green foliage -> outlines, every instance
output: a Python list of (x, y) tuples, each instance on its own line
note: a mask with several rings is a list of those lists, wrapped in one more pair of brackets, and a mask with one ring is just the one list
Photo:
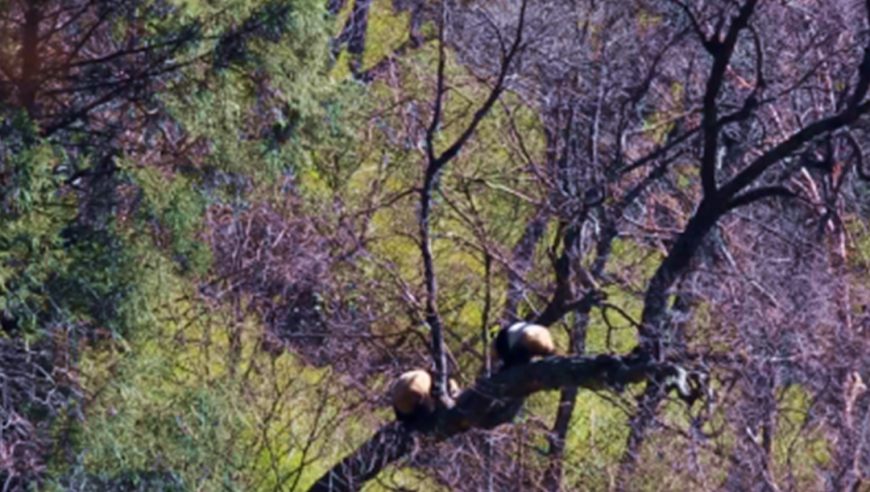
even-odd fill
[(628, 433), (627, 418), (625, 413), (616, 409), (610, 401), (586, 390), (580, 390), (571, 423), (565, 451), (565, 487), (589, 490), (606, 490), (623, 451)]
[(184, 270), (192, 270), (194, 274), (202, 275), (210, 268), (212, 259), (210, 247), (199, 240), (198, 234), (202, 228), (202, 220), (207, 204), (206, 196), (194, 187), (191, 179), (181, 173), (168, 179), (153, 167), (136, 167), (129, 163), (125, 163), (120, 166), (126, 171), (130, 182), (142, 191), (137, 223), (140, 227), (145, 224), (152, 224), (151, 234), (157, 244), (166, 248), (167, 253), (178, 261)]
[[(201, 170), (211, 167), (224, 172), (242, 173), (264, 182), (272, 182), (284, 172), (303, 177), (314, 165), (312, 153), (326, 142), (337, 147), (342, 137), (340, 110), (337, 114), (342, 82), (334, 82), (328, 75), (328, 39), (331, 28), (320, 1), (304, 0), (290, 3), (272, 2), (233, 3), (234, 8), (226, 9), (221, 5), (221, 15), (202, 27), (206, 32), (224, 36), (218, 44), (218, 54), (225, 50), (224, 59), (212, 70), (199, 64), (193, 65), (160, 96), (170, 113), (192, 137), (208, 142), (209, 150), (196, 165)], [(240, 22), (252, 30), (252, 36), (235, 35), (226, 22)], [(188, 11), (196, 13), (214, 8), (198, 3), (188, 5)]]
[(777, 473), (783, 473), (790, 469), (798, 471), (795, 477), (796, 485), (801, 488), (810, 489), (817, 483), (818, 477), (814, 470), (825, 466), (830, 462), (835, 443), (831, 442), (820, 425), (810, 422), (810, 414), (813, 397), (807, 390), (799, 385), (791, 385), (776, 390), (779, 409), (776, 421), (776, 431), (773, 437), (772, 450), (772, 459)]
[[(191, 286), (174, 272), (171, 262), (158, 254), (141, 252), (142, 262), (137, 271), (140, 288), (132, 301), (139, 305), (136, 336), (130, 339), (129, 351), (89, 351), (81, 364), (84, 385), (99, 395), (91, 403), (82, 445), (87, 451), (82, 464), (87, 473), (115, 477), (129, 470), (146, 469), (172, 470), (186, 483), (208, 490), (271, 490), (280, 485), (312, 483), (344, 450), (344, 443), (359, 443), (367, 437), (369, 423), (359, 427), (338, 411), (346, 396), (340, 387), (330, 383), (330, 371), (306, 369), (287, 353), (275, 359), (259, 349), (259, 324), (254, 320), (233, 320), (230, 310), (204, 311), (198, 302), (191, 303)], [(234, 332), (240, 335), (241, 346), (233, 347)], [(230, 357), (236, 348), (243, 356)], [(322, 456), (313, 462), (311, 456)]]
[(124, 272), (129, 260), (120, 239), (109, 229), (85, 231), (74, 223), (77, 213), (76, 194), (64, 186), (63, 177), (55, 171), (62, 165), (68, 165), (64, 151), (57, 146), (35, 139), (24, 120), (2, 121), (7, 126), (2, 187), (3, 209), (0, 232), (0, 308), (28, 337), (38, 336), (44, 324), (50, 321), (91, 319), (108, 328), (117, 329), (118, 307), (130, 286)]
[(44, 286), (52, 276), (64, 271), (70, 261), (62, 246), (61, 230), (75, 213), (74, 201), (71, 197), (59, 198), (55, 196), (56, 183), (53, 171), (57, 156), (50, 146), (44, 144), (29, 146), (5, 158), (5, 184), (2, 188), (3, 209), (0, 230), (0, 307), (7, 317), (17, 319), (20, 327), (29, 335), (36, 335), (39, 315), (48, 305)]
[(394, 14), (392, 2), (388, 0), (373, 0), (369, 10), (368, 25), (365, 50), (363, 54), (363, 61), (361, 69), (365, 71), (373, 67), (386, 58), (392, 55), (393, 51), (403, 44), (407, 42), (409, 37), (410, 13), (406, 11), (398, 14)]

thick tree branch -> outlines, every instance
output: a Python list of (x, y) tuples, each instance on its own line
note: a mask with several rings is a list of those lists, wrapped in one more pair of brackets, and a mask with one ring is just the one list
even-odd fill
[[(605, 221), (601, 237), (596, 245), (596, 258), (588, 274), (594, 279), (600, 278), (609, 259), (613, 242), (618, 234), (616, 222), (622, 215), (627, 207), (639, 197), (647, 187), (664, 175), (671, 161), (667, 160), (661, 163), (633, 188), (613, 207)], [(576, 402), (578, 391), (577, 387), (565, 387), (562, 392), (553, 431), (549, 437), (550, 443), (549, 454), (551, 460), (545, 478), (545, 490), (560, 491), (562, 478), (562, 459), (565, 439)], [(563, 307), (565, 313), (575, 311), (575, 325), (572, 337), (572, 346), (573, 354), (582, 354), (585, 350), (585, 334), (589, 321), (589, 313), (594, 305), (599, 305), (604, 295), (591, 290), (582, 300)], [(542, 321), (550, 321), (544, 317)]]
[[(854, 122), (862, 115), (870, 111), (870, 102), (866, 102), (859, 106), (849, 108), (838, 114), (809, 125), (758, 158), (717, 191), (715, 195), (705, 198), (672, 248), (667, 257), (657, 270), (646, 291), (643, 319), (644, 329), (652, 341), (660, 337), (659, 329), (666, 309), (667, 292), (688, 265), (697, 248), (706, 234), (729, 208), (726, 206), (737, 194), (750, 185), (765, 171), (784, 158), (790, 155), (812, 139), (834, 131)], [(870, 72), (862, 73), (861, 77), (870, 77)], [(746, 198), (741, 198), (741, 204)]]
[(870, 111), (870, 102), (866, 102), (858, 106), (849, 108), (834, 116), (818, 121), (807, 126), (797, 133), (759, 157), (722, 187), (719, 195), (723, 198), (731, 198), (748, 186), (769, 168), (784, 158), (796, 151), (802, 146), (817, 137), (837, 130), (856, 121), (861, 116)]
[(718, 107), (716, 101), (724, 82), (725, 73), (731, 59), (740, 31), (746, 28), (758, 0), (748, 0), (741, 8), (738, 15), (733, 21), (723, 42), (716, 39), (711, 40), (704, 44), (714, 59), (713, 66), (708, 80), (703, 102), (702, 125), (704, 136), (704, 145), (700, 171), (704, 196), (713, 196), (716, 190), (715, 173), (719, 131), (721, 127), (718, 121)]
[[(642, 323), (639, 328), (640, 336), (640, 352), (649, 355), (656, 360), (663, 360), (665, 349), (662, 345), (666, 324), (667, 304), (670, 288), (688, 267), (695, 252), (702, 243), (703, 239), (724, 212), (717, 198), (713, 196), (704, 198), (682, 233), (669, 251), (668, 255), (656, 271), (645, 292)], [(656, 384), (650, 384), (640, 398), (638, 404), (638, 411), (631, 419), (629, 423), (631, 429), (625, 451), (621, 460), (620, 476), (623, 477), (631, 472), (646, 432), (664, 395)], [(625, 490), (625, 479), (621, 479), (617, 491)]]
[[(767, 188), (735, 198), (739, 192), (749, 185), (771, 166), (792, 153), (817, 136), (831, 132), (853, 122), (870, 109), (870, 103), (865, 103), (860, 106), (848, 109), (838, 115), (813, 123), (761, 156), (721, 188), (714, 199), (705, 199), (668, 255), (656, 273), (647, 291), (644, 314), (644, 325), (652, 322), (664, 315), (666, 292), (689, 261), (704, 235), (727, 210), (765, 196), (770, 196), (771, 189)], [(723, 207), (716, 203), (730, 203)], [(738, 200), (736, 206), (732, 200)]]
[[(810, 125), (761, 156), (711, 196), (706, 196), (663, 262), (659, 267), (650, 282), (645, 292), (641, 349), (657, 359), (663, 357), (661, 343), (670, 288), (689, 266), (692, 258), (706, 235), (724, 213), (736, 207), (764, 197), (783, 193), (767, 187), (734, 198), (738, 193), (749, 185), (771, 166), (783, 159), (817, 136), (834, 131), (855, 121), (870, 109), (870, 103), (865, 103), (860, 106), (848, 109), (837, 115)], [(629, 469), (642, 442), (646, 428), (651, 421), (662, 395), (649, 387), (639, 404), (641, 410), (631, 421), (632, 431), (630, 435), (626, 454), (623, 458), (623, 469)]]
[[(723, 198), (730, 199), (749, 185), (770, 167), (789, 155), (814, 138), (832, 132), (857, 121), (859, 117), (870, 111), (870, 102), (862, 103), (870, 87), (870, 43), (864, 47), (864, 55), (858, 70), (858, 82), (846, 108), (837, 115), (823, 119), (807, 126), (794, 135), (762, 155), (725, 185), (721, 188)], [(868, 6), (868, 16), (870, 16), (870, 6)]]
[(859, 70), (859, 80), (854, 93), (850, 99), (848, 107), (855, 107), (859, 105), (866, 95), (869, 87), (870, 87), (870, 47), (864, 49), (864, 53)]
[(310, 488), (308, 492), (347, 492), (360, 490), (365, 483), (373, 478), (391, 463), (399, 459), (409, 451), (414, 437), (407, 432), (399, 422), (392, 422), (382, 428), (368, 441), (353, 454), (347, 457), (321, 478)]
[[(661, 379), (683, 373), (677, 366), (656, 363), (647, 357), (633, 353), (624, 357), (608, 355), (565, 357), (551, 357), (503, 372), (490, 379), (482, 379), (460, 395), (454, 408), (441, 410), (436, 428), (430, 435), (437, 440), (444, 440), (474, 428), (491, 429), (512, 419), (524, 399), (533, 393), (572, 386), (592, 389), (613, 388), (619, 391), (629, 384), (652, 378)], [(370, 440), (324, 475), (310, 488), (308, 492), (350, 492), (358, 490), (387, 466), (404, 456), (409, 450), (413, 437), (399, 423), (391, 423), (381, 428)]]

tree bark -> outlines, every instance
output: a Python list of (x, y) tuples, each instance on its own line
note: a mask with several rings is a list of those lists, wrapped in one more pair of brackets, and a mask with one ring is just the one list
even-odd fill
[(41, 61), (38, 45), (39, 35), (39, 28), (42, 18), (42, 13), (40, 1), (28, 2), (28, 6), (24, 16), (24, 24), (22, 29), (21, 68), (21, 74), (19, 88), (20, 105), (26, 110), (31, 117), (35, 116), (35, 105)]
[[(513, 416), (504, 409), (521, 405), (526, 397), (536, 392), (567, 387), (601, 388), (605, 386), (617, 388), (649, 378), (672, 374), (676, 367), (666, 364), (660, 364), (646, 357), (632, 354), (624, 357), (608, 355), (568, 357), (551, 357), (502, 372), (492, 378), (479, 380), (474, 386), (466, 390), (457, 398), (456, 406), (450, 409), (441, 409), (435, 417), (437, 423), (435, 429), (429, 434), (430, 438), (441, 441), (474, 428), (491, 429), (510, 420)], [(380, 429), (374, 437), (320, 478), (309, 490), (313, 492), (349, 492), (358, 490), (385, 467), (404, 456), (409, 451), (412, 438), (399, 423), (391, 423)]]

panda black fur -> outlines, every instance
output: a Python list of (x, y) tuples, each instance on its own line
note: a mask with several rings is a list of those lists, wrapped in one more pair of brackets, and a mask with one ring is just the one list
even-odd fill
[(529, 363), (535, 357), (545, 357), (555, 354), (555, 347), (549, 331), (546, 327), (525, 322), (518, 322), (506, 328), (502, 328), (498, 333), (494, 342), (493, 356), (501, 360), (503, 365), (502, 370), (518, 365)]
[[(431, 395), (433, 379), (430, 373), (425, 370), (412, 370), (401, 375), (394, 384), (392, 390), (392, 401), (397, 420), (412, 428), (418, 429), (427, 428), (436, 409), (435, 402)], [(449, 378), (449, 390), (453, 399), (459, 392), (459, 388), (455, 380)]]

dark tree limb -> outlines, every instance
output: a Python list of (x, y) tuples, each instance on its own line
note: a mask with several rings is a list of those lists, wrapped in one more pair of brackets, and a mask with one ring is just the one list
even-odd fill
[[(472, 135), (481, 121), (491, 109), (504, 90), (504, 83), (514, 58), (521, 48), (522, 42), (522, 34), (524, 29), (526, 10), (529, 0), (524, 0), (521, 7), (516, 37), (508, 52), (503, 59), (501, 69), (495, 84), (491, 90), (489, 96), (479, 109), (475, 112), (472, 120), (457, 140), (439, 156), (430, 162), (429, 167), (435, 173), (440, 172), (441, 168), (456, 156)], [(437, 129), (439, 121), (430, 127), (430, 133)], [(427, 135), (427, 144), (431, 142), (428, 133)], [(439, 78), (443, 79), (443, 72)]]
[(858, 106), (848, 108), (836, 115), (818, 121), (807, 126), (758, 158), (721, 188), (721, 198), (731, 198), (748, 186), (769, 168), (784, 158), (789, 156), (805, 144), (817, 137), (837, 130), (855, 122), (861, 116), (870, 111), (870, 102), (866, 102)]
[[(444, 38), (445, 20), (445, 15), (443, 3), (442, 4), (442, 15), (439, 23), (438, 44), (438, 53), (439, 53), (436, 76), (436, 91), (433, 109), (432, 120), (427, 130), (425, 138), (425, 149), (430, 169), (437, 160), (435, 153), (433, 140), (441, 122), (444, 87), (445, 82), (444, 77), (445, 65), (446, 61), (445, 56), (445, 42)], [(427, 177), (429, 173), (427, 168)], [(435, 169), (436, 172), (441, 169)]]
[[(816, 137), (835, 131), (854, 122), (870, 109), (870, 103), (863, 103), (870, 81), (870, 62), (862, 62), (856, 89), (843, 112), (809, 125), (756, 159), (721, 188), (717, 188), (712, 173), (705, 179), (704, 199), (656, 272), (647, 289), (641, 331), (641, 354), (648, 357), (640, 364), (617, 364), (621, 367), (645, 367), (634, 375), (661, 382), (664, 372), (654, 369), (664, 358), (659, 345), (665, 326), (664, 320), (669, 292), (676, 281), (688, 268), (692, 258), (706, 234), (729, 209), (728, 204), (746, 202), (753, 192), (739, 195), (768, 169)], [(608, 382), (631, 381), (626, 369), (615, 371), (620, 377), (611, 377), (614, 358), (610, 356), (603, 358), (552, 358), (523, 367), (520, 375), (508, 370), (494, 378), (480, 382), (461, 396), (453, 409), (441, 409), (435, 433), (436, 439), (444, 439), (472, 428), (488, 428), (510, 420), (513, 408), (526, 395), (539, 390), (568, 386), (593, 387)], [(321, 479), (313, 490), (357, 490), (365, 480), (404, 454), (401, 444), (411, 441), (387, 438), (392, 427), (388, 426), (376, 435), (377, 442), (367, 444)], [(432, 136), (439, 126), (435, 121), (430, 128), (424, 202), (430, 202), (436, 178), (446, 163), (455, 157), (503, 90), (504, 77), (516, 48), (520, 45), (520, 34), (506, 56), (497, 82), (483, 106), (475, 113), (471, 124), (445, 152), (437, 157), (432, 147)], [(652, 383), (647, 396), (640, 402), (649, 412), (641, 412), (632, 422), (633, 450), (640, 449), (646, 429), (663, 395)], [(585, 303), (593, 302), (595, 297), (591, 293), (577, 302), (566, 296), (553, 302), (537, 321), (543, 324), (553, 323), (570, 310), (582, 308)], [(741, 14), (731, 25), (732, 30), (746, 9), (757, 2), (750, 0), (741, 8)], [(715, 109), (716, 95), (706, 94)], [(716, 51), (729, 39), (727, 35), (725, 41), (716, 43)], [(714, 121), (714, 127), (720, 128), (724, 121)], [(426, 228), (430, 203), (426, 203)], [(579, 366), (563, 366), (572, 360)], [(552, 368), (552, 372), (544, 373), (543, 367)], [(582, 365), (586, 372), (574, 372)], [(340, 488), (331, 484), (347, 484)], [(707, 40), (705, 46), (714, 46)]]
[[(669, 289), (689, 265), (692, 257), (705, 236), (727, 209), (719, 204), (734, 196), (738, 190), (729, 194), (718, 191), (715, 178), (719, 131), (730, 120), (741, 120), (749, 117), (757, 104), (755, 93), (748, 98), (739, 113), (719, 119), (717, 99), (723, 85), (725, 74), (741, 31), (747, 28), (756, 5), (757, 0), (748, 0), (740, 9), (737, 17), (732, 21), (724, 40), (719, 39), (720, 24), (712, 39), (707, 38), (688, 6), (680, 2), (676, 2), (683, 8), (705, 48), (714, 59), (704, 96), (702, 112), (703, 149), (700, 172), (704, 197), (698, 209), (649, 283), (644, 299), (643, 323), (639, 330), (641, 336), (640, 349), (659, 360), (663, 357), (660, 341), (663, 333)], [(648, 386), (646, 393), (639, 399), (639, 411), (630, 421), (631, 430), (626, 450), (621, 461), (622, 474), (629, 473), (644, 439), (646, 430), (662, 397), (662, 393), (655, 384)], [(620, 488), (624, 488), (624, 481), (620, 481)], [(760, 61), (757, 66), (760, 73)]]
[[(736, 196), (748, 187), (766, 171), (813, 139), (833, 132), (857, 121), (859, 117), (870, 111), (870, 102), (863, 102), (870, 85), (870, 54), (870, 44), (868, 44), (858, 75), (859, 81), (847, 107), (839, 113), (806, 126), (798, 132), (760, 156), (720, 188), (710, 187), (710, 176), (704, 186), (706, 195), (651, 280), (645, 293), (641, 335), (641, 349), (659, 361), (663, 357), (661, 344), (667, 307), (667, 301), (670, 289), (689, 266), (692, 258), (708, 232), (727, 211), (734, 208), (728, 205), (737, 197), (738, 206), (773, 192), (750, 192), (740, 197)], [(645, 394), (640, 401), (641, 412), (630, 421), (632, 427), (627, 451), (623, 458), (623, 470), (629, 469), (636, 453), (643, 441), (643, 436), (654, 414), (643, 409), (654, 411), (661, 399), (661, 394)], [(746, 23), (749, 19), (741, 20), (744, 13), (750, 16), (749, 6), (756, 3), (749, 0), (741, 9), (741, 13), (732, 25), (732, 29), (741, 22)], [(705, 103), (716, 99), (709, 94), (710, 89), (718, 89), (708, 82), (708, 92), (705, 96)], [(702, 175), (705, 166), (709, 166), (710, 162), (702, 161)], [(710, 189), (715, 191), (711, 194), (707, 193)]]
[(865, 182), (870, 180), (870, 174), (864, 168), (864, 163), (863, 152), (859, 144), (851, 133), (848, 132), (844, 134), (845, 140), (852, 150), (854, 156), (855, 162), (854, 166), (858, 177)]
[[(568, 357), (551, 357), (503, 372), (492, 378), (480, 380), (458, 397), (455, 407), (438, 411), (436, 428), (426, 436), (440, 442), (474, 428), (491, 429), (512, 419), (526, 397), (537, 392), (568, 387), (599, 389), (610, 387), (620, 391), (628, 385), (652, 378), (660, 379), (677, 374), (680, 368), (669, 364), (660, 364), (647, 357), (635, 353), (625, 356), (607, 355)], [(383, 427), (365, 444), (326, 473), (310, 488), (308, 492), (350, 492), (359, 490), (382, 470), (409, 452), (414, 438), (403, 426), (394, 422)]]
[(748, 0), (740, 9), (738, 16), (731, 23), (724, 41), (716, 39), (701, 39), (705, 46), (714, 59), (713, 65), (707, 84), (703, 102), (702, 123), (704, 138), (704, 143), (700, 174), (704, 196), (712, 196), (716, 190), (715, 173), (719, 131), (721, 127), (718, 121), (718, 108), (716, 100), (721, 90), (724, 81), (726, 70), (729, 64), (740, 32), (748, 26), (749, 20), (757, 4), (757, 0)]
[[(833, 116), (818, 121), (807, 126), (758, 158), (721, 188), (723, 198), (730, 199), (747, 187), (764, 172), (782, 159), (788, 156), (813, 139), (824, 134), (828, 134), (855, 122), (860, 117), (870, 111), (870, 102), (863, 102), (870, 87), (870, 43), (865, 47), (862, 61), (858, 69), (858, 81), (854, 92), (844, 110)], [(868, 6), (868, 17), (870, 17), (870, 6)]]
[[(692, 258), (706, 235), (725, 211), (715, 195), (711, 198), (705, 198), (669, 251), (668, 255), (656, 271), (645, 292), (639, 348), (642, 353), (648, 354), (656, 360), (662, 360), (665, 356), (665, 347), (661, 347), (666, 324), (667, 302), (671, 288), (677, 280), (688, 268)], [(625, 476), (631, 472), (641, 446), (644, 442), (647, 429), (654, 419), (656, 410), (663, 399), (664, 393), (658, 389), (659, 384), (650, 384), (638, 402), (638, 412), (629, 420), (630, 432), (625, 452), (620, 462), (620, 480), (618, 490), (625, 490)], [(654, 379), (655, 383), (662, 382)]]
[(760, 91), (766, 88), (767, 84), (764, 78), (763, 70), (764, 60), (764, 56), (761, 39), (756, 30), (753, 26), (748, 26), (748, 29), (752, 37), (756, 53), (756, 79), (755, 83), (756, 89)]
[[(737, 194), (752, 183), (766, 170), (814, 138), (834, 131), (854, 122), (862, 115), (870, 111), (870, 102), (848, 109), (839, 114), (811, 124), (758, 158), (710, 197), (705, 197), (649, 283), (645, 294), (641, 336), (641, 348), (658, 360), (663, 356), (661, 344), (669, 290), (689, 266), (692, 258), (706, 235), (715, 225), (723, 214), (736, 207), (775, 193), (769, 188), (759, 189), (766, 191), (749, 192), (737, 198), (737, 205), (733, 201)], [(642, 442), (647, 427), (652, 420), (652, 413), (661, 400), (661, 395), (648, 392), (639, 403), (641, 411), (630, 422), (632, 427), (627, 450), (623, 458), (623, 469), (628, 470)]]
[(413, 438), (399, 422), (393, 422), (383, 427), (368, 441), (351, 455), (347, 457), (321, 478), (310, 488), (308, 492), (328, 492), (355, 491), (361, 489), (364, 484), (373, 478), (391, 463), (401, 458), (410, 450)]
[(851, 107), (857, 107), (865, 97), (870, 86), (870, 76), (866, 76), (870, 73), (870, 49), (865, 49), (859, 70), (860, 76), (855, 91), (850, 99), (848, 106)]
[[(665, 175), (671, 161), (667, 160), (661, 163), (654, 169), (639, 183), (621, 198), (606, 216), (602, 235), (596, 246), (596, 257), (589, 272), (592, 279), (600, 279), (608, 262), (613, 243), (618, 234), (616, 223), (628, 206), (638, 199), (646, 188)], [(578, 387), (564, 387), (561, 392), (559, 405), (550, 440), (548, 453), (551, 460), (544, 479), (544, 489), (550, 491), (557, 491), (561, 489), (562, 473), (562, 459), (569, 423), (575, 407)], [(576, 317), (571, 346), (573, 355), (583, 354), (585, 350), (585, 334), (589, 321), (589, 313), (594, 306), (599, 304), (603, 296), (593, 290), (579, 301), (562, 307), (566, 313), (573, 311)], [(543, 322), (549, 320), (542, 317)]]
[[(432, 354), (434, 359), (436, 381), (433, 390), (433, 396), (438, 400), (448, 395), (447, 386), (446, 353), (443, 330), (437, 310), (437, 281), (431, 249), (430, 223), (432, 196), (441, 168), (434, 154), (433, 139), (441, 119), (442, 98), (444, 89), (445, 50), (444, 41), (444, 16), (442, 3), (442, 17), (439, 26), (439, 56), (437, 70), (437, 85), (431, 125), (426, 132), (426, 149), (428, 164), (421, 193), (421, 207), (419, 224), (421, 239), (421, 251), (424, 267), (425, 286), (427, 294), (426, 305), (426, 321), (431, 331)], [(441, 402), (449, 404), (444, 398)]]
[(747, 205), (759, 200), (766, 198), (777, 196), (788, 198), (793, 198), (797, 196), (793, 191), (781, 186), (773, 186), (771, 187), (764, 187), (753, 189), (734, 198), (725, 206), (726, 210), (730, 211), (739, 207)]
[(444, 90), (445, 74), (444, 6), (442, 3), (442, 16), (439, 26), (439, 57), (437, 69), (436, 94), (433, 109), (432, 121), (425, 134), (427, 163), (421, 195), (420, 220), (421, 250), (424, 266), (424, 275), (427, 294), (426, 307), (426, 321), (432, 332), (432, 351), (435, 362), (436, 381), (433, 390), (433, 396), (446, 407), (451, 406), (447, 389), (446, 352), (444, 342), (443, 327), (437, 311), (437, 283), (431, 249), (430, 223), (432, 199), (441, 172), (446, 164), (456, 156), (468, 140), (504, 90), (504, 82), (514, 57), (520, 50), (528, 0), (524, 0), (521, 6), (516, 36), (513, 43), (503, 59), (499, 75), (485, 102), (475, 113), (471, 121), (459, 137), (441, 155), (436, 155), (434, 147), (434, 139), (442, 120), (442, 99)]

